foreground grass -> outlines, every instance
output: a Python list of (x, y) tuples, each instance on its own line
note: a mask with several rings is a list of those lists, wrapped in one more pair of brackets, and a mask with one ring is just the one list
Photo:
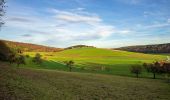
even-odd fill
[(116, 76), (103, 75), (95, 74), (84, 74), (72, 72), (66, 72), (51, 70), (34, 69), (22, 68), (13, 68), (7, 64), (0, 62), (0, 99), (13, 100), (17, 99), (22, 100), (26, 100), (24, 99), (31, 100), (72, 100), (101, 100), (105, 99), (106, 100), (139, 100), (169, 100), (170, 98), (170, 84), (167, 83), (163, 80), (144, 79), (140, 78), (139, 79), (135, 78)]

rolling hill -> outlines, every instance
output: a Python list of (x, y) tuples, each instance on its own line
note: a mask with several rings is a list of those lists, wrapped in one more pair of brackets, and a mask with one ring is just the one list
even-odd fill
[[(137, 64), (141, 65), (144, 63), (151, 63), (155, 61), (166, 60), (166, 55), (150, 54), (139, 53), (131, 52), (127, 51), (117, 50), (104, 49), (86, 46), (74, 46), (74, 48), (68, 49), (60, 49), (42, 46), (38, 45), (23, 43), (7, 41), (2, 41), (6, 44), (12, 48), (18, 48), (25, 49), (23, 54), (26, 55), (30, 55), (30, 58), (26, 58), (26, 65), (23, 65), (23, 67), (41, 68), (44, 69), (54, 69), (63, 70), (67, 71), (69, 69), (64, 65), (64, 61), (72, 60), (75, 62), (73, 71), (84, 72), (109, 74), (120, 75), (131, 76), (131, 74), (129, 71), (129, 69), (132, 65)], [(37, 65), (33, 63), (32, 62), (32, 57), (34, 57), (36, 53), (40, 53), (41, 54), (44, 61), (41, 65)], [(141, 76), (146, 77), (149, 76), (144, 73)], [(52, 52), (56, 50), (63, 50), (59, 52)], [(3, 55), (2, 58), (4, 58)]]
[[(155, 61), (165, 60), (167, 56), (163, 55), (157, 55), (140, 53), (128, 52), (129, 51), (114, 50), (95, 48), (73, 48), (75, 49), (70, 49), (64, 50), (60, 52), (39, 52), (42, 56), (42, 58), (47, 62), (45, 62), (40, 66), (34, 66), (35, 67), (46, 69), (56, 69), (63, 70), (67, 71), (69, 69), (62, 63), (65, 61), (72, 60), (75, 62), (73, 71), (83, 72), (98, 73), (108, 74), (121, 75), (130, 76), (132, 75), (129, 70), (129, 69), (133, 64), (137, 64), (141, 65), (145, 62), (146, 63), (151, 63)], [(30, 57), (34, 57), (37, 52), (25, 52), (25, 55), (30, 55)], [(142, 75), (142, 76), (146, 77), (148, 76), (145, 71)], [(32, 63), (29, 64), (30, 60), (27, 65), (28, 67), (32, 66), (33, 67), (33, 65)]]
[(12, 48), (16, 48), (20, 49), (25, 52), (34, 52), (32, 51), (37, 52), (55, 52), (63, 50), (64, 49), (51, 47), (39, 45), (27, 43), (17, 42), (4, 40), (0, 40), (0, 41), (5, 43), (7, 45)]
[[(165, 80), (160, 80), (165, 77), (160, 75), (155, 76), (159, 79), (152, 80), (152, 74), (143, 71), (139, 78), (133, 78), (134, 76), (129, 70), (130, 66), (134, 64), (142, 65), (145, 61), (150, 63), (156, 60), (162, 60), (166, 59), (166, 55), (150, 54), (138, 53), (126, 51), (105, 49), (90, 47), (77, 47), (63, 50), (59, 52), (47, 51), (43, 49), (39, 51), (38, 46), (29, 50), (25, 50), (23, 54), (25, 55), (29, 55), (29, 57), (25, 57), (26, 65), (21, 65), (17, 68), (15, 64), (10, 64), (6, 62), (0, 62), (0, 79), (0, 100), (10, 100), (14, 99), (18, 100), (26, 100), (24, 99), (33, 100), (73, 100), (77, 99), (86, 100), (114, 99), (118, 100), (118, 99), (122, 100), (126, 99), (137, 100), (169, 100), (170, 91), (169, 84), (167, 84)], [(35, 64), (32, 60), (36, 53), (41, 53), (43, 62), (40, 64)], [(68, 67), (62, 61), (68, 61), (72, 59), (75, 63), (73, 66), (72, 72), (68, 72)], [(27, 44), (20, 44), (24, 45), (23, 47), (18, 45), (18, 43), (8, 42), (5, 41), (4, 43), (13, 48), (17, 47), (25, 49)], [(110, 73), (112, 75), (106, 75)]]
[(144, 45), (134, 46), (130, 46), (118, 48), (115, 49), (117, 50), (121, 50), (134, 52), (149, 53), (170, 53), (170, 43), (165, 43), (167, 44), (162, 44), (148, 45)]

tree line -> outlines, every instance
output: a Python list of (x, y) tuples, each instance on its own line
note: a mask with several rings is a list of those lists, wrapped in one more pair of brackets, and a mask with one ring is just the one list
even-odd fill
[(76, 45), (74, 46), (73, 46), (65, 48), (65, 49), (69, 49), (80, 48), (96, 48), (93, 46), (81, 45)]
[(149, 53), (170, 53), (170, 43), (166, 43), (168, 44), (164, 44), (150, 45), (136, 46), (131, 46), (118, 48), (116, 49), (120, 50), (129, 51), (134, 52)]
[(139, 76), (142, 72), (142, 66), (143, 66), (143, 67), (148, 73), (152, 73), (153, 75), (153, 79), (155, 79), (157, 74), (165, 74), (166, 76), (170, 76), (170, 63), (168, 62), (159, 62), (157, 61), (153, 63), (143, 63), (143, 65), (141, 66), (142, 65), (135, 65), (131, 66), (130, 70), (131, 72), (131, 73), (135, 74), (138, 79)]
[(0, 40), (1, 41), (2, 41), (8, 45), (9, 47), (17, 49), (23, 52), (34, 52), (32, 51), (37, 52), (55, 52), (63, 50), (59, 48), (45, 46), (39, 45), (28, 43), (17, 42), (4, 40)]

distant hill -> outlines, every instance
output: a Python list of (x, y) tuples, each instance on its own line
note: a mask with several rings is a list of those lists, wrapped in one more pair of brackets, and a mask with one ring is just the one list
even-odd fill
[(81, 48), (97, 48), (93, 46), (81, 45), (74, 45), (76, 46), (71, 46), (64, 49), (68, 49)]
[(20, 50), (30, 52), (32, 51), (41, 52), (55, 52), (63, 50), (60, 48), (51, 47), (39, 45), (28, 43), (17, 42), (4, 40), (0, 40), (2, 42), (3, 42), (8, 46), (12, 48), (22, 49)]
[(165, 43), (167, 44), (162, 44), (148, 45), (144, 45), (134, 46), (130, 46), (118, 48), (115, 49), (120, 50), (135, 52), (148, 53), (170, 53), (170, 43)]

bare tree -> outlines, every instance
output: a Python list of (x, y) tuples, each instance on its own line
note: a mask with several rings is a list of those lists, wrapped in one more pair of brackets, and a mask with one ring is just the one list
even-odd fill
[(5, 0), (0, 0), (0, 29), (4, 23), (3, 18), (2, 20), (2, 15), (3, 17), (5, 13), (4, 9), (5, 5)]

